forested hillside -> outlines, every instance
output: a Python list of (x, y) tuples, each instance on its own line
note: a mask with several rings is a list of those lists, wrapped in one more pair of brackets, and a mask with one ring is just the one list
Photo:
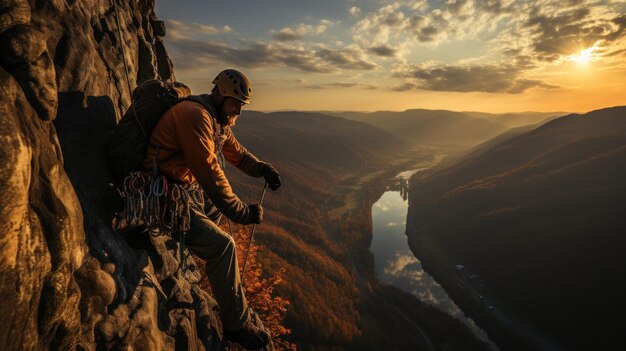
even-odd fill
[(413, 179), (410, 194), (410, 231), (415, 241), (421, 236), (442, 246), (456, 263), (464, 265), (484, 281), (485, 289), (490, 290), (518, 313), (572, 349), (604, 349), (624, 344), (620, 335), (625, 325), (622, 314), (626, 309), (623, 297), (626, 293), (626, 286), (619, 281), (626, 271), (626, 260), (622, 249), (626, 244), (624, 233), (626, 205), (626, 106), (594, 111), (583, 115), (572, 114), (551, 121), (530, 131), (488, 145), (480, 151), (453, 165)]
[[(385, 189), (381, 181), (375, 181), (365, 186), (365, 204), (337, 219), (328, 212), (344, 200), (340, 191), (347, 186), (343, 180), (346, 176), (356, 173), (366, 174), (386, 167), (392, 159), (407, 155), (406, 143), (368, 124), (315, 113), (268, 113), (244, 112), (233, 131), (242, 144), (262, 159), (275, 164), (283, 178), (283, 187), (277, 191), (267, 193), (264, 203), (266, 221), (257, 228), (257, 240), (264, 245), (260, 257), (269, 274), (285, 267), (284, 282), (276, 289), (291, 301), (286, 322), (293, 331), (292, 340), (305, 347), (340, 347), (346, 349), (428, 349), (428, 343), (455, 345), (460, 348), (471, 350), (487, 349), (464, 325), (439, 311), (421, 303), (414, 297), (389, 286), (379, 285), (374, 274), (373, 258), (369, 250), (372, 232), (370, 206)], [(234, 188), (249, 202), (257, 202), (264, 181), (246, 177), (233, 167), (226, 168)], [(426, 341), (420, 330), (429, 337)]]

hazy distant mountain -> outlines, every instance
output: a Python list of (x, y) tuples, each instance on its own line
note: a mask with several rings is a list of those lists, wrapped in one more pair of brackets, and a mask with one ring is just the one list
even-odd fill
[(511, 113), (497, 114), (469, 111), (462, 112), (474, 118), (480, 118), (501, 124), (512, 128), (542, 123), (554, 118), (568, 114), (567, 112), (527, 112)]
[(539, 126), (541, 124), (534, 124), (510, 129), (482, 143), (467, 149), (463, 149), (456, 153), (448, 155), (443, 161), (434, 168), (438, 169), (445, 168), (458, 163), (463, 160), (466, 161), (480, 156), (485, 152), (489, 150), (496, 145), (506, 140), (531, 131)]
[(570, 349), (624, 349), (623, 331), (626, 326), (624, 315), (626, 311), (626, 285), (623, 281), (626, 271), (626, 143), (626, 107), (616, 107), (591, 112), (584, 115), (573, 114), (553, 120), (532, 130), (490, 145), (453, 166), (438, 170), (413, 181), (410, 194), (410, 214), (413, 229), (439, 243), (459, 263), (476, 272), (488, 290), (534, 324), (554, 335)]
[(381, 111), (371, 113), (349, 112), (332, 113), (336, 116), (369, 123), (412, 143), (425, 144), (441, 146), (465, 146), (478, 144), (507, 130), (508, 126), (482, 118), (476, 118), (464, 113), (442, 110), (411, 109), (403, 112)]
[(253, 111), (248, 111), (243, 113), (234, 131), (239, 139), (245, 140), (250, 149), (279, 159), (290, 160), (290, 162), (309, 162), (324, 168), (340, 170), (345, 170), (371, 166), (376, 163), (385, 161), (399, 150), (406, 147), (405, 143), (399, 138), (370, 124), (338, 118), (319, 113), (294, 111), (265, 113)]

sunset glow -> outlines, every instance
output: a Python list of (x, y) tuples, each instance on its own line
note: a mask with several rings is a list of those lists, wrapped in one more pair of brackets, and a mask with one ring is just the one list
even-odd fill
[(574, 61), (580, 64), (585, 64), (592, 60), (592, 54), (594, 50), (593, 46), (592, 48), (585, 49), (578, 53), (569, 57), (569, 61)]
[(561, 111), (582, 112), (626, 103), (626, 1), (567, 1), (550, 0), (532, 1), (425, 0), (391, 1), (387, 0), (288, 2), (241, 0), (237, 6), (197, 0), (157, 1), (157, 13), (167, 24), (166, 46), (175, 65), (178, 79), (190, 85), (196, 91), (208, 91), (214, 75), (225, 67), (240, 69), (249, 75), (257, 88), (250, 109), (266, 111), (291, 109), (302, 110), (403, 110), (413, 108), (484, 111), (488, 112), (541, 111)]

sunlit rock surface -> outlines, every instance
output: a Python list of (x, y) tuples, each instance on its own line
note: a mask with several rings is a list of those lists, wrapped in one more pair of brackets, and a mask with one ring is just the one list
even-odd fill
[(0, 197), (0, 297), (0, 350), (66, 350), (125, 349), (142, 350), (183, 349), (188, 350), (223, 349), (215, 301), (196, 285), (200, 277), (192, 258), (188, 258), (189, 273), (181, 277), (176, 259), (177, 242), (167, 237), (135, 236), (127, 240), (110, 229), (111, 218), (118, 201), (110, 182), (104, 150), (118, 118), (130, 105), (130, 91), (143, 81), (152, 78), (173, 78), (173, 70), (160, 36), (155, 35), (155, 29), (160, 28), (154, 13), (154, 1), (40, 1), (0, 0)]

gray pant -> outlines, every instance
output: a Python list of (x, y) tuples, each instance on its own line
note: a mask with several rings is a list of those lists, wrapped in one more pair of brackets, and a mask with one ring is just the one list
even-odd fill
[[(196, 205), (191, 205), (191, 221), (190, 228), (185, 237), (185, 246), (199, 257), (206, 261), (206, 274), (209, 280), (215, 298), (219, 306), (224, 330), (240, 330), (248, 317), (248, 306), (242, 288), (236, 253), (235, 242), (231, 235), (222, 230)], [(220, 216), (210, 216), (215, 220)]]

